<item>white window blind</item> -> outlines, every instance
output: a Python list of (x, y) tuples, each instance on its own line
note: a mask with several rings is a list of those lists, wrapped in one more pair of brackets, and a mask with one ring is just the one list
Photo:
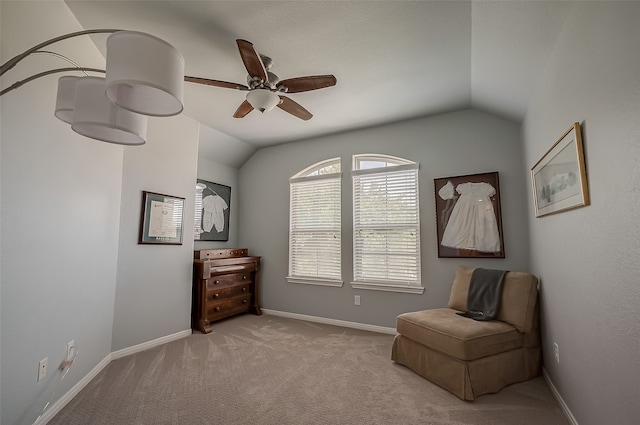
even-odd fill
[(341, 285), (341, 173), (322, 174), (318, 176), (317, 169), (310, 176), (296, 177), (290, 179), (290, 221), (289, 244), (289, 275), (286, 279), (290, 282), (299, 283), (322, 284), (336, 286)]
[(203, 232), (202, 227), (202, 211), (203, 207), (202, 200), (202, 188), (197, 185), (196, 184), (195, 205), (194, 236), (194, 240), (200, 240), (200, 234)]
[(418, 164), (412, 163), (378, 168), (357, 170), (353, 170), (354, 260), (354, 283), (384, 284), (392, 286), (421, 287), (420, 258), (420, 234), (418, 188)]

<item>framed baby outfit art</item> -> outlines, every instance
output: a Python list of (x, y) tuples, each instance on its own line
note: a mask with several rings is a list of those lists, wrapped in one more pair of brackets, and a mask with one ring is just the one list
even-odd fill
[(488, 258), (505, 258), (505, 253), (503, 236), (498, 172), (487, 173), (434, 179), (437, 230), (438, 258), (458, 258), (465, 257)]
[(194, 240), (199, 241), (228, 241), (229, 237), (229, 225), (231, 194), (231, 187), (198, 179), (197, 180), (196, 186), (195, 209), (195, 217)]

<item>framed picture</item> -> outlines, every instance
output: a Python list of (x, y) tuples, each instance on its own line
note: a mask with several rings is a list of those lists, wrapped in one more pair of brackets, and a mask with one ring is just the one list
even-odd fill
[(465, 257), (488, 258), (505, 258), (505, 253), (503, 236), (498, 172), (487, 173), (434, 179), (437, 228), (438, 258), (458, 258)]
[(531, 169), (531, 175), (536, 217), (539, 217), (583, 206), (589, 205), (589, 197), (586, 174), (583, 147), (579, 122), (576, 122), (545, 154)]
[(183, 224), (184, 198), (143, 191), (142, 209), (142, 213), (140, 229), (139, 244), (165, 244), (182, 245)]
[(231, 187), (198, 179), (197, 178), (196, 189), (196, 197), (194, 239), (198, 241), (228, 241), (229, 237), (229, 227), (231, 192)]

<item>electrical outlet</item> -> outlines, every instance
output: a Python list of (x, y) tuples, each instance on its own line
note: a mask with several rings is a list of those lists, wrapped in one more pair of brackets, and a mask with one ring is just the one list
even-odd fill
[(69, 362), (73, 360), (74, 356), (75, 346), (74, 340), (70, 340), (67, 345), (67, 349), (66, 354), (65, 361)]
[(354, 298), (354, 304), (358, 306), (360, 305), (360, 295), (355, 295)]
[(557, 365), (558, 364), (560, 363), (559, 354), (559, 348), (558, 344), (554, 342), (554, 354)]
[(46, 377), (48, 362), (48, 358), (46, 357), (40, 361), (38, 365), (38, 368), (37, 383)]

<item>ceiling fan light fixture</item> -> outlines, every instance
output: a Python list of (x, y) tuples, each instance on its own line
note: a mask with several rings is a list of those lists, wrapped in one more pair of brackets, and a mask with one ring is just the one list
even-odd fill
[(149, 34), (133, 31), (118, 31), (109, 36), (107, 43), (106, 82), (106, 95), (115, 104), (130, 111), (145, 115), (162, 117), (180, 114), (183, 110), (184, 58), (174, 47), (165, 41)]
[(247, 94), (246, 99), (251, 105), (255, 109), (263, 113), (270, 111), (280, 103), (280, 97), (276, 94), (266, 89), (256, 89), (251, 91)]

